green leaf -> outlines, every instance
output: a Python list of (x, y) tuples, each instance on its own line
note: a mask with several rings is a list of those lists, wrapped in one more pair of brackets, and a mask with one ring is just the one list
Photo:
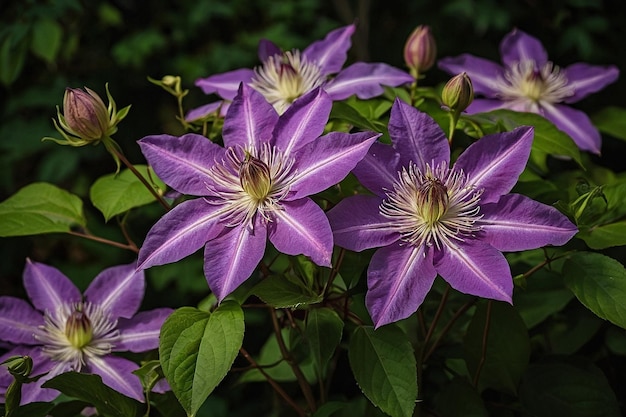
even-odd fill
[(602, 132), (619, 139), (626, 140), (626, 108), (623, 108), (612, 106), (605, 108), (591, 116), (591, 119), (594, 125)]
[(593, 249), (602, 249), (615, 246), (621, 246), (626, 245), (626, 221), (619, 221), (621, 222), (612, 223), (590, 228), (590, 229), (581, 232), (578, 236), (585, 241), (588, 246)]
[(167, 318), (161, 330), (159, 351), (163, 372), (178, 400), (189, 415), (193, 416), (229, 371), (242, 344), (244, 331), (244, 317), (240, 305), (230, 301), (225, 301), (213, 312), (209, 313), (188, 307), (180, 308)]
[(329, 119), (339, 119), (348, 122), (354, 126), (360, 128), (375, 131), (381, 131), (382, 126), (373, 122), (367, 117), (363, 115), (355, 108), (345, 102), (338, 101), (333, 103), (333, 105)]
[(480, 394), (466, 379), (458, 377), (454, 379), (443, 388), (435, 397), (435, 404), (439, 415), (450, 417), (488, 417), (489, 415), (486, 409)]
[(626, 328), (626, 271), (621, 263), (600, 253), (580, 252), (566, 261), (563, 268), (563, 275), (566, 286), (571, 289), (580, 302), (599, 317), (608, 320), (622, 328)]
[(82, 209), (82, 201), (78, 197), (49, 183), (33, 183), (21, 189), (15, 194), (0, 204), (0, 216), (2, 220), (0, 224), (0, 237), (31, 235), (47, 233), (64, 232), (69, 232), (73, 226), (86, 224)]
[[(125, 212), (133, 208), (148, 204), (157, 200), (153, 195), (145, 186), (128, 168), (120, 172), (119, 175), (113, 174), (106, 175), (95, 181), (90, 190), (90, 197), (95, 207), (101, 211), (107, 221), (114, 216)], [(135, 168), (147, 179), (152, 179), (155, 191), (163, 190), (165, 185), (153, 172), (149, 172), (148, 167), (144, 165), (136, 165)]]
[(41, 19), (33, 25), (32, 39), (31, 41), (30, 48), (34, 55), (49, 63), (54, 63), (56, 57), (60, 49), (63, 32), (61, 25), (55, 21), (50, 19)]
[(555, 362), (539, 363), (530, 366), (520, 386), (520, 399), (523, 406), (532, 416), (539, 417), (617, 417), (621, 415), (617, 401), (606, 378), (600, 370), (591, 363), (585, 362), (575, 362), (553, 361)]
[(545, 269), (535, 273), (532, 278), (526, 280), (526, 285), (524, 289), (519, 289), (515, 292), (513, 304), (524, 322), (529, 329), (539, 324), (552, 315), (561, 311), (574, 297), (570, 290), (566, 288), (560, 275), (554, 272)]
[(416, 362), (413, 349), (406, 336), (398, 327), (391, 325), (377, 329), (367, 326), (357, 327), (351, 338), (349, 348), (349, 361), (356, 380), (363, 392), (371, 402), (383, 411), (393, 417), (408, 417), (412, 416), (417, 396)]
[(141, 415), (141, 403), (120, 393), (104, 384), (100, 375), (79, 373), (71, 371), (66, 373), (61, 374), (47, 381), (43, 385), (44, 388), (52, 388), (57, 390), (68, 396), (93, 404), (97, 409), (99, 413), (107, 417), (131, 417)]
[(21, 406), (14, 410), (10, 415), (10, 417), (45, 417), (49, 415), (51, 410), (54, 406), (54, 404), (46, 402), (32, 402)]
[(287, 276), (281, 275), (271, 275), (260, 282), (253, 288), (252, 293), (269, 305), (278, 308), (291, 308), (305, 305), (318, 303), (322, 300), (322, 296), (315, 293), (309, 289)]
[[(483, 301), (478, 304), (476, 311), (469, 325), (464, 341), (464, 345), (467, 368), (471, 377), (475, 376), (481, 363), (479, 382), (479, 387), (484, 388), (489, 387), (512, 394), (516, 394), (518, 384), (529, 362), (530, 352), (530, 343), (528, 334), (525, 324), (512, 306), (504, 302), (490, 301)], [(485, 347), (483, 343), (485, 328), (488, 323), (487, 343)], [(487, 316), (489, 302), (491, 306), (489, 317)]]
[(18, 40), (14, 40), (13, 36), (9, 35), (4, 40), (0, 46), (0, 82), (5, 86), (11, 85), (18, 77), (22, 70), (25, 60), (28, 47), (28, 40), (25, 36)]
[(333, 355), (342, 337), (343, 327), (344, 323), (337, 313), (331, 309), (327, 308), (316, 308), (310, 310), (308, 314), (304, 334), (309, 346), (313, 361), (320, 376), (324, 375), (326, 367)]
[(548, 120), (538, 114), (512, 111), (512, 110), (501, 109), (486, 113), (482, 113), (467, 117), (480, 123), (486, 120), (500, 125), (507, 130), (512, 130), (519, 126), (534, 126), (534, 136), (533, 149), (546, 154), (570, 157), (580, 165), (582, 165), (579, 149), (569, 135), (560, 130)]

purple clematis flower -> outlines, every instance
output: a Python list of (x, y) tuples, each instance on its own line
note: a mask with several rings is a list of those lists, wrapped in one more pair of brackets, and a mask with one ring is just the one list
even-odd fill
[(521, 127), (511, 132), (486, 136), (471, 145), (457, 160), (453, 167), (449, 167), (450, 151), (446, 137), (433, 118), (397, 99), (392, 108), (388, 129), (394, 146), (375, 143), (352, 173), (375, 195), (357, 195), (343, 200), (327, 213), (337, 245), (355, 251), (378, 247), (369, 264), (366, 303), (376, 327), (408, 317), (420, 306), (438, 274), (458, 291), (483, 297), (511, 302), (513, 283), (509, 266), (501, 251), (517, 251), (566, 243), (578, 230), (557, 210), (522, 195), (508, 194), (527, 163), (533, 138), (533, 128)]
[(599, 154), (601, 145), (601, 135), (585, 114), (566, 105), (580, 100), (590, 94), (600, 90), (617, 79), (620, 71), (614, 66), (594, 66), (583, 63), (576, 63), (562, 69), (548, 61), (547, 53), (540, 41), (520, 30), (514, 29), (501, 41), (500, 50), (504, 67), (494, 62), (467, 54), (441, 59), (438, 64), (440, 68), (451, 74), (466, 72), (472, 80), (475, 93), (483, 95), (485, 99), (476, 99), (466, 111), (471, 114), (503, 108), (525, 112), (539, 113), (571, 136), (580, 149)]
[(379, 134), (368, 132), (350, 134), (333, 132), (321, 137), (333, 103), (326, 92), (319, 88), (299, 99), (280, 116), (261, 94), (242, 83), (238, 94), (235, 98), (224, 121), (222, 147), (197, 134), (174, 137), (168, 135), (148, 136), (139, 141), (141, 149), (159, 177), (176, 190), (184, 194), (204, 197), (182, 202), (157, 222), (149, 232), (139, 254), (138, 269), (174, 262), (193, 253), (206, 244), (204, 269), (209, 286), (220, 301), (250, 276), (262, 258), (268, 238), (279, 251), (289, 255), (304, 254), (320, 266), (330, 266), (333, 243), (332, 232), (324, 212), (307, 196), (320, 192), (342, 180), (365, 154)]
[[(17, 346), (0, 358), (0, 362), (11, 356), (26, 355), (32, 357), (34, 365), (31, 376), (48, 373), (36, 382), (23, 385), (21, 404), (37, 401), (50, 401), (59, 395), (58, 391), (40, 387), (44, 382), (64, 372), (78, 371), (100, 375), (106, 385), (130, 397), (144, 402), (143, 388), (138, 377), (130, 373), (139, 367), (134, 362), (110, 353), (116, 351), (144, 352), (158, 347), (160, 327), (172, 310), (168, 308), (161, 308), (136, 314), (144, 295), (145, 282), (143, 272), (137, 272), (134, 264), (117, 266), (106, 269), (96, 276), (83, 295), (69, 279), (56, 268), (27, 260), (23, 278), (26, 291), (33, 306), (21, 299), (8, 296), (0, 297), (0, 338)], [(0, 367), (0, 387), (7, 387), (12, 379), (6, 367)]]
[[(225, 102), (212, 103), (193, 110), (185, 117), (189, 121), (198, 119), (221, 108), (221, 113), (225, 114), (230, 102), (236, 96), (240, 82), (245, 83), (261, 93), (276, 109), (281, 114), (290, 106), (293, 101), (318, 87), (322, 87), (328, 93), (332, 100), (342, 100), (354, 95), (362, 99), (372, 98), (383, 93), (383, 86), (397, 86), (415, 81), (408, 73), (382, 63), (369, 63), (357, 62), (342, 70), (347, 57), (347, 52), (351, 45), (350, 38), (356, 29), (353, 24), (331, 31), (323, 40), (314, 42), (302, 51), (296, 49), (284, 52), (272, 42), (265, 40), (260, 41), (258, 54), (262, 64), (254, 69), (240, 69), (196, 80), (196, 84), (207, 94), (218, 94)], [(334, 79), (329, 77), (336, 73)]]

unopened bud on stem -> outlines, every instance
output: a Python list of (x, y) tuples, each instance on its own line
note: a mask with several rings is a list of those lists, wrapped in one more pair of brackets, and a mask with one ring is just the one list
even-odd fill
[(406, 41), (404, 49), (404, 59), (412, 74), (415, 77), (431, 68), (434, 64), (436, 59), (436, 42), (428, 26), (420, 25), (413, 31)]
[(474, 94), (472, 82), (467, 74), (464, 72), (450, 79), (444, 87), (442, 91), (442, 103), (452, 111), (459, 114), (466, 109), (472, 103)]

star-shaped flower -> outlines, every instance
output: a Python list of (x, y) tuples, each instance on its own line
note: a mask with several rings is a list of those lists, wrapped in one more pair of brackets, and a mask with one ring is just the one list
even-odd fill
[(531, 112), (541, 114), (562, 130), (571, 136), (580, 149), (600, 154), (601, 136), (585, 113), (572, 108), (567, 105), (576, 102), (614, 82), (619, 77), (619, 70), (614, 66), (594, 66), (583, 63), (576, 63), (561, 69), (548, 60), (547, 53), (540, 41), (520, 30), (514, 29), (501, 41), (500, 48), (503, 65), (467, 54), (441, 59), (438, 64), (440, 68), (451, 74), (466, 72), (472, 80), (475, 93), (484, 96), (484, 99), (475, 99), (466, 111), (471, 114), (502, 108), (525, 112)]
[(563, 215), (555, 209), (518, 194), (508, 194), (526, 165), (532, 144), (533, 130), (529, 127), (521, 127), (511, 132), (486, 136), (474, 143), (450, 166), (450, 149), (445, 135), (432, 118), (397, 99), (392, 108), (388, 129), (394, 146), (375, 143), (352, 173), (375, 195), (356, 195), (343, 200), (327, 213), (338, 246), (357, 251), (377, 247), (368, 269), (368, 290), (366, 304), (376, 326), (381, 326), (407, 317), (418, 309), (438, 274), (458, 291), (483, 297), (511, 302), (513, 283), (509, 266), (501, 251), (516, 251), (566, 243), (578, 229)]
[(319, 88), (304, 96), (280, 116), (262, 95), (243, 83), (225, 118), (223, 132), (224, 148), (197, 134), (189, 134), (179, 137), (164, 135), (146, 137), (139, 141), (142, 151), (160, 178), (180, 193), (203, 197), (182, 202), (157, 222), (149, 232), (139, 254), (139, 269), (174, 262), (191, 254), (205, 245), (205, 274), (211, 289), (220, 301), (250, 276), (262, 258), (268, 238), (279, 251), (289, 255), (304, 254), (319, 265), (330, 266), (333, 243), (332, 232), (324, 212), (308, 196), (324, 190), (342, 180), (365, 154), (379, 134), (365, 132), (352, 134), (333, 132), (321, 137), (332, 106), (331, 98)]
[[(110, 353), (123, 351), (142, 352), (157, 348), (160, 328), (172, 309), (163, 308), (137, 313), (144, 295), (145, 281), (143, 271), (137, 272), (134, 264), (117, 266), (106, 269), (96, 276), (83, 295), (70, 280), (57, 269), (47, 265), (27, 260), (24, 276), (24, 286), (33, 306), (21, 299), (8, 296), (0, 297), (0, 339), (18, 345), (2, 357), (0, 361), (15, 355), (29, 355), (33, 360), (34, 366), (31, 376), (47, 373), (36, 382), (23, 385), (21, 404), (37, 401), (50, 401), (60, 394), (57, 390), (41, 388), (44, 382), (64, 372), (77, 371), (101, 375), (104, 383), (121, 393), (140, 401), (144, 400), (143, 389), (138, 377), (131, 373), (139, 367), (134, 362)], [(12, 378), (5, 367), (0, 367), (0, 387), (7, 387)]]
[(220, 108), (223, 115), (237, 93), (238, 86), (242, 82), (260, 92), (275, 108), (279, 113), (283, 113), (295, 100), (318, 87), (322, 87), (328, 93), (332, 100), (342, 100), (354, 95), (362, 99), (372, 98), (383, 93), (383, 86), (390, 86), (394, 87), (415, 81), (408, 73), (383, 63), (371, 63), (357, 62), (343, 69), (351, 43), (350, 38), (355, 30), (355, 25), (349, 25), (330, 32), (324, 39), (313, 43), (302, 51), (294, 49), (284, 52), (272, 42), (266, 40), (260, 41), (258, 54), (262, 64), (254, 69), (240, 69), (196, 80), (196, 84), (207, 94), (217, 94), (225, 101), (212, 103), (193, 110), (185, 118), (190, 121), (200, 118)]

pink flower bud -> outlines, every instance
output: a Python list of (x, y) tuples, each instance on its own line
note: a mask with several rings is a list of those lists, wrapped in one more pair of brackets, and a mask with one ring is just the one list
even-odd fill
[(436, 59), (436, 43), (434, 38), (432, 35), (428, 26), (420, 25), (411, 33), (406, 42), (404, 49), (404, 59), (407, 66), (408, 66), (412, 73), (417, 74), (424, 72), (431, 68), (434, 64)]
[(80, 89), (67, 88), (64, 97), (63, 108), (65, 121), (68, 127), (81, 138), (85, 140), (99, 140), (108, 134), (110, 127), (110, 119), (108, 110), (104, 103), (98, 94), (88, 88), (84, 91)]

